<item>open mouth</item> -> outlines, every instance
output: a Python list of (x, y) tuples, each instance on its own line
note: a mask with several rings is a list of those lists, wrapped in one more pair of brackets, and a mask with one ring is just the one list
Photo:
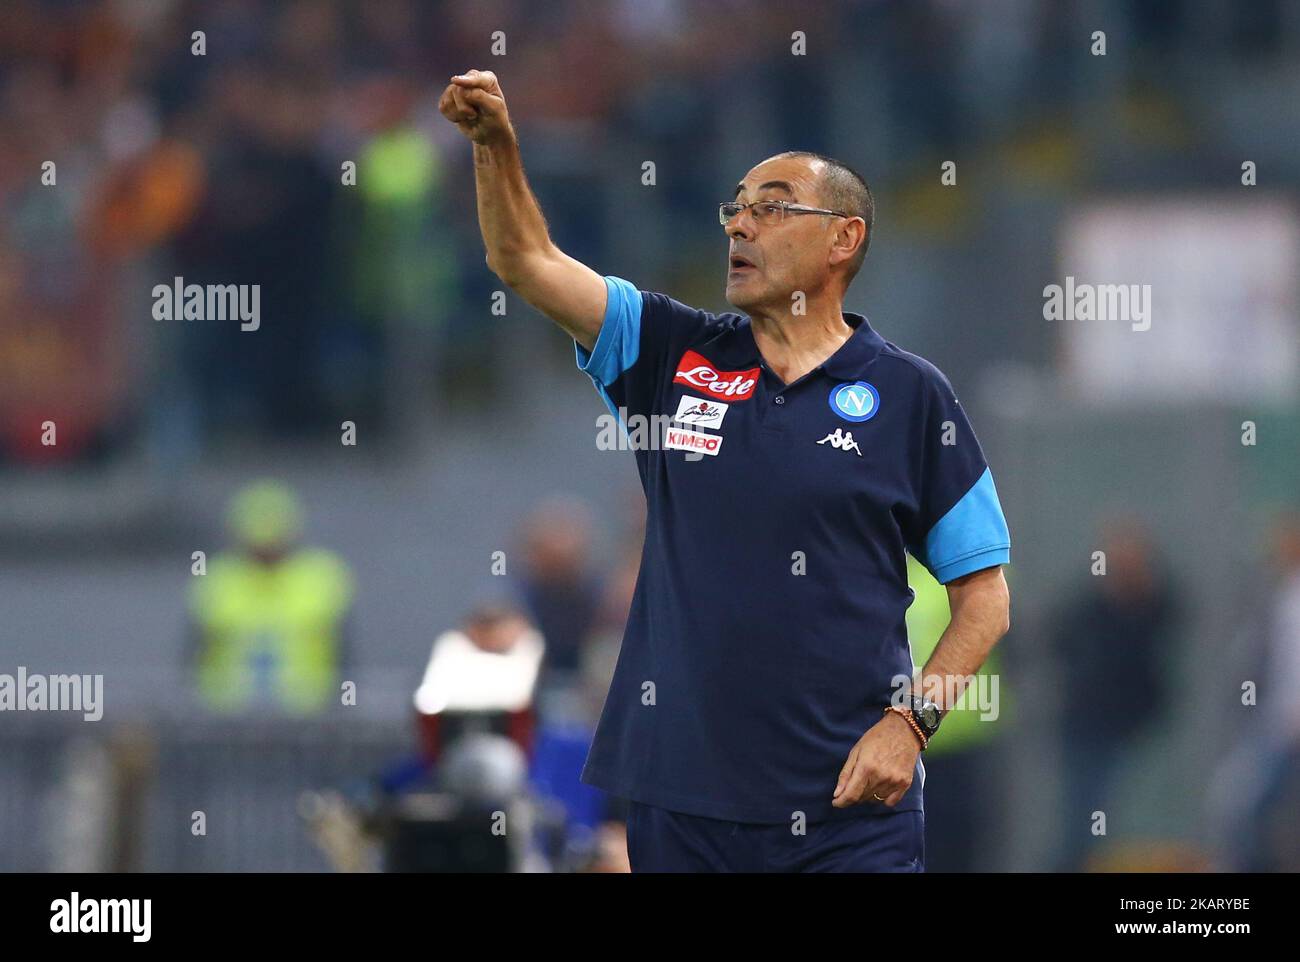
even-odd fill
[(733, 255), (729, 261), (730, 273), (736, 273), (748, 269), (753, 270), (755, 266), (743, 257)]

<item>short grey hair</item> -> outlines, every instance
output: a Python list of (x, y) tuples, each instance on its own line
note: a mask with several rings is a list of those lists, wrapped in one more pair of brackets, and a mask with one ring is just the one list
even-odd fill
[(871, 189), (862, 175), (848, 165), (834, 158), (811, 151), (791, 150), (774, 156), (781, 158), (801, 158), (819, 161), (823, 164), (818, 183), (821, 204), (829, 209), (835, 209), (864, 219), (867, 228), (864, 240), (848, 268), (845, 287), (852, 283), (864, 262), (873, 233), (874, 219), (874, 199)]

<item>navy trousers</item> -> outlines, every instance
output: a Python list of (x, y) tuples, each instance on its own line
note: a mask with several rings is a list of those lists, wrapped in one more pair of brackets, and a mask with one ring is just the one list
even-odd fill
[(893, 812), (807, 824), (805, 834), (794, 834), (793, 823), (765, 824), (734, 822), (691, 815), (630, 801), (627, 824), (627, 847), (632, 872), (924, 872), (924, 816), (920, 811)]

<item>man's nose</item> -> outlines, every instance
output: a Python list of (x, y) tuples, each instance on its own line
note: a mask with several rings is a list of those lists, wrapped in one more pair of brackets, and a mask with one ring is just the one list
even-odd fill
[(748, 209), (741, 211), (737, 216), (733, 217), (725, 228), (726, 235), (730, 238), (741, 238), (747, 240), (752, 240), (754, 236), (754, 224)]

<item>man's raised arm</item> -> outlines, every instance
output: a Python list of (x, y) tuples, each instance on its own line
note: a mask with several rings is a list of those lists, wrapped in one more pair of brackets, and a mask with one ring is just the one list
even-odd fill
[(494, 72), (472, 70), (453, 78), (440, 99), (439, 110), (472, 142), (479, 222), (487, 254), (487, 266), (508, 286), (553, 320), (588, 351), (593, 349), (602, 324), (608, 294), (603, 277), (557, 248), (550, 238), (545, 219), (526, 179), (515, 133), (510, 123), (503, 94)]

